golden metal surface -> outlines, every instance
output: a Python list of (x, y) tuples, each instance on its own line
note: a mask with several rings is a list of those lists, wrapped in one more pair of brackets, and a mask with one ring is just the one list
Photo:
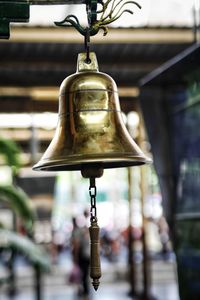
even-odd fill
[(35, 170), (57, 171), (66, 170), (81, 170), (88, 164), (95, 168), (113, 168), (139, 165), (150, 162), (133, 140), (127, 130), (122, 119), (116, 84), (112, 78), (106, 74), (99, 72), (96, 57), (94, 53), (90, 53), (91, 64), (85, 63), (85, 53), (80, 53), (78, 59), (77, 72), (67, 77), (62, 83), (60, 88), (59, 105), (59, 118), (57, 128), (53, 139), (40, 161), (32, 168)]

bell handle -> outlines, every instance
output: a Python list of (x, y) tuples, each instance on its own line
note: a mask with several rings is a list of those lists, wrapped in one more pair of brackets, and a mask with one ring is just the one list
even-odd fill
[(91, 222), (91, 226), (89, 228), (91, 244), (90, 245), (90, 277), (91, 277), (93, 281), (92, 282), (94, 289), (97, 290), (99, 286), (99, 280), (101, 276), (100, 254), (100, 250), (99, 233), (99, 227), (96, 220), (94, 220)]
[(81, 72), (85, 72), (90, 71), (97, 72), (99, 71), (98, 64), (97, 60), (96, 55), (94, 52), (90, 52), (89, 55), (90, 60), (88, 63), (87, 57), (87, 53), (80, 53), (78, 54), (77, 67), (77, 73)]

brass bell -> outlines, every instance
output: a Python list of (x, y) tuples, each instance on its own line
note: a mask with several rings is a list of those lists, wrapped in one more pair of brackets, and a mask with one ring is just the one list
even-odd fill
[[(65, 78), (60, 87), (59, 106), (59, 116), (57, 128), (53, 139), (40, 161), (32, 168), (35, 170), (56, 171), (71, 170), (81, 170), (83, 177), (101, 177), (103, 169), (110, 168), (126, 167), (144, 164), (150, 162), (133, 140), (127, 130), (122, 119), (116, 84), (112, 78), (106, 74), (98, 71), (98, 65), (95, 53), (90, 52), (90, 63), (86, 62), (86, 53), (80, 53), (78, 57), (77, 68), (77, 72)], [(95, 169), (95, 174), (92, 173)]]
[(112, 78), (106, 74), (99, 72), (95, 53), (90, 53), (90, 62), (86, 61), (86, 53), (81, 53), (78, 57), (77, 72), (65, 79), (62, 83), (60, 88), (59, 107), (59, 116), (58, 123), (54, 137), (48, 148), (41, 159), (33, 168), (35, 170), (56, 171), (73, 170), (80, 170), (83, 176), (90, 179), (90, 185), (89, 192), (91, 200), (91, 225), (89, 229), (91, 242), (90, 245), (91, 249), (90, 254), (91, 258), (90, 263), (90, 275), (95, 291), (99, 286), (99, 281), (101, 274), (99, 243), (99, 227), (97, 223), (96, 206), (96, 193), (95, 178), (102, 176), (104, 168), (110, 168), (125, 167), (139, 165), (150, 162), (133, 140), (129, 134), (123, 122), (121, 113), (116, 84)]

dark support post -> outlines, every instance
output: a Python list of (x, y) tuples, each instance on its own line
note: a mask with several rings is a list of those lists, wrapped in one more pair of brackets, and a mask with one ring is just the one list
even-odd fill
[(35, 299), (38, 300), (42, 300), (42, 283), (41, 285), (42, 277), (41, 270), (39, 266), (37, 265), (34, 266), (35, 272)]
[[(151, 294), (151, 281), (150, 260), (148, 254), (147, 240), (146, 237), (147, 221), (144, 213), (144, 209), (146, 190), (146, 181), (145, 170), (145, 166), (141, 166), (140, 169), (140, 185), (141, 205), (142, 221), (143, 227), (142, 238), (142, 242), (143, 262), (143, 291), (141, 297), (142, 300), (153, 300), (157, 299)], [(139, 135), (138, 142), (139, 146), (141, 146), (144, 139), (144, 133), (140, 124), (139, 131)], [(140, 119), (142, 120), (142, 118), (140, 115)]]
[(8, 293), (10, 297), (11, 297), (15, 296), (17, 292), (16, 285), (16, 278), (14, 265), (15, 259), (15, 252), (12, 248), (11, 250), (11, 255), (8, 262), (9, 276), (9, 284)]
[(29, 5), (28, 1), (22, 0), (17, 1), (13, 0), (0, 0), (0, 39), (8, 39), (10, 36), (10, 22), (27, 22), (29, 19)]
[(141, 196), (142, 216), (143, 223), (142, 242), (143, 262), (143, 292), (142, 299), (145, 300), (150, 300), (151, 298), (150, 293), (151, 295), (150, 288), (151, 284), (150, 279), (149, 269), (149, 265), (148, 250), (146, 240), (146, 228), (147, 224), (146, 223), (146, 219), (144, 215), (144, 198), (145, 194), (144, 177), (144, 170), (142, 166), (141, 168), (141, 176), (140, 181)]
[[(17, 291), (16, 286), (16, 281), (15, 266), (15, 259), (16, 253), (14, 249), (10, 249), (10, 255), (9, 260), (7, 266), (8, 266), (9, 274), (9, 282), (8, 293), (10, 297), (12, 297), (16, 295)], [(15, 232), (16, 230), (16, 216), (14, 212), (13, 214), (13, 228)]]
[(197, 41), (198, 26), (197, 21), (197, 13), (195, 8), (195, 4), (193, 7), (193, 27), (194, 39), (194, 43), (198, 42)]
[(128, 237), (128, 259), (129, 273), (130, 291), (129, 295), (132, 297), (136, 296), (136, 281), (135, 268), (133, 254), (134, 256), (134, 240), (132, 230), (132, 172), (131, 168), (128, 168), (128, 192), (129, 210), (129, 218)]

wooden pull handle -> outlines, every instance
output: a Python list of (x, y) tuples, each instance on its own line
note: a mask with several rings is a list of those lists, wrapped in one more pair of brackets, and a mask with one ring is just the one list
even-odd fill
[(91, 251), (90, 256), (90, 276), (93, 280), (92, 283), (95, 290), (97, 290), (100, 284), (99, 279), (101, 276), (100, 254), (100, 250), (99, 233), (100, 230), (96, 220), (94, 222), (93, 220), (89, 229), (90, 235), (91, 244), (89, 245), (91, 246), (90, 251)]

